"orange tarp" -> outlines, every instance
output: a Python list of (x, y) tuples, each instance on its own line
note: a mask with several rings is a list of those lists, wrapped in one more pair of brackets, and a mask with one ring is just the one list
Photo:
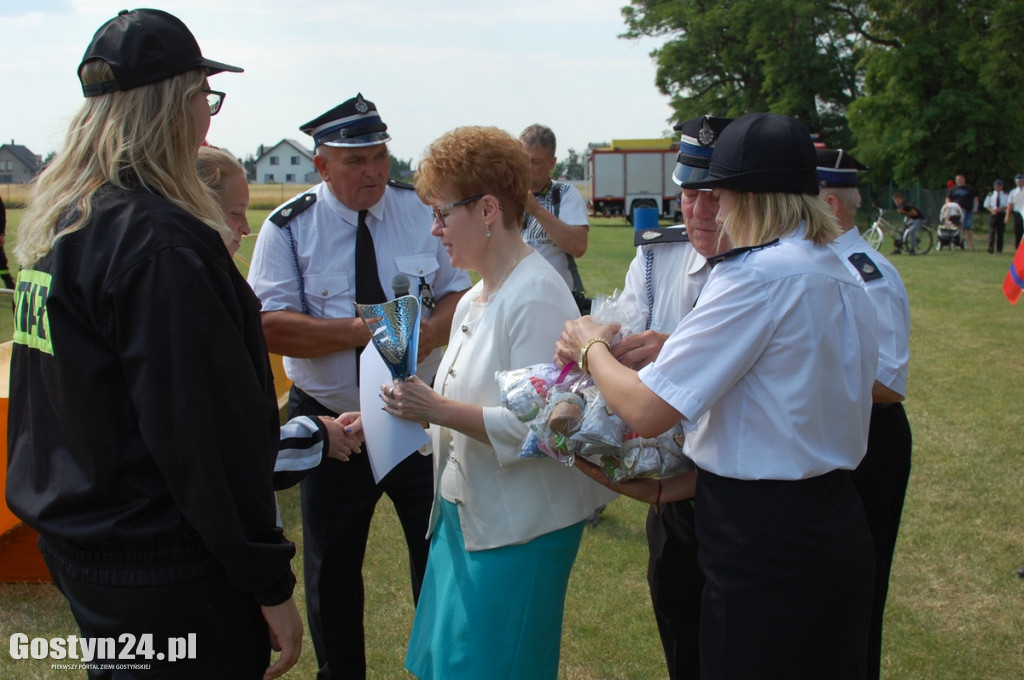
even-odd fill
[[(5, 493), (0, 493), (0, 583), (47, 582), (51, 580), (37, 545), (38, 534), (30, 528), (22, 524), (6, 505)], [(7, 425), (9, 398), (9, 371), (12, 342), (0, 343), (0, 450), (3, 454), (0, 458), (0, 492), (6, 488), (7, 451)]]

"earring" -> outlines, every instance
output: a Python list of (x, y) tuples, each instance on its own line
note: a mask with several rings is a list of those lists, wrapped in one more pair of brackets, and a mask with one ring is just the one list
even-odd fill
[(486, 234), (486, 238), (490, 238), (491, 234), (490, 225), (485, 221)]

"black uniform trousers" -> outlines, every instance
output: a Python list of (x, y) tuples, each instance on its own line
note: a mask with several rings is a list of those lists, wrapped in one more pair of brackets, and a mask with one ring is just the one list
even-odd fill
[(911, 466), (912, 437), (908, 420), (902, 403), (876, 405), (871, 415), (867, 453), (853, 475), (854, 483), (863, 502), (875, 548), (875, 581), (872, 599), (872, 614), (868, 642), (867, 679), (879, 679), (880, 673), (883, 619), (891, 568)]
[(1024, 236), (1024, 218), (1019, 212), (1013, 211), (1012, 214), (1014, 234), (1014, 249), (1016, 250)]
[[(429, 543), (426, 537), (433, 496), (433, 465), (431, 457), (413, 453), (376, 484), (365, 450), (346, 462), (328, 459), (300, 483), (303, 531), (304, 580), (309, 628), (319, 666), (318, 679), (362, 680), (366, 677), (365, 640), (363, 624), (364, 598), (362, 567), (372, 517), (378, 501), (385, 492), (394, 504), (408, 547), (413, 596), (417, 601), (425, 570)], [(338, 415), (293, 386), (288, 407), (289, 418), (301, 415)]]
[(701, 470), (697, 479), (695, 512), (701, 569), (706, 579), (703, 592), (700, 643), (701, 672), (705, 679), (726, 680), (862, 680), (865, 676), (865, 659), (873, 578), (873, 546), (862, 503), (848, 471), (838, 470), (800, 481), (742, 480), (726, 478)]
[[(105, 552), (84, 549), (40, 536), (39, 547), (55, 584), (68, 601), (83, 638), (113, 639), (115, 649), (98, 647), (87, 673), (90, 680), (151, 680), (155, 678), (190, 680), (221, 680), (225, 678), (260, 680), (271, 659), (268, 628), (255, 597), (237, 589), (198, 538), (178, 545), (145, 552)], [(189, 658), (189, 636), (194, 634), (194, 658)], [(145, 656), (147, 642), (152, 641), (151, 658)], [(135, 653), (135, 659), (125, 660), (124, 653)], [(176, 661), (167, 657), (172, 651), (179, 655)]]
[(998, 212), (989, 216), (989, 234), (987, 250), (991, 253), (994, 250), (999, 253), (1003, 252), (1005, 228), (1005, 207)]
[(684, 500), (663, 505), (658, 513), (653, 506), (648, 513), (646, 525), (649, 554), (647, 576), (653, 608), (668, 668), (670, 680), (700, 680), (699, 637), (702, 592), (704, 581), (698, 562), (698, 547), (694, 524), (694, 508), (692, 500)]

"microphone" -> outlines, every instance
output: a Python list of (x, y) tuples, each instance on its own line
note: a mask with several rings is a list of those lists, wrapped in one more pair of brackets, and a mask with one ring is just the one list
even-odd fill
[(396, 299), (409, 294), (410, 284), (409, 278), (405, 275), (400, 273), (394, 276), (391, 283), (393, 290)]

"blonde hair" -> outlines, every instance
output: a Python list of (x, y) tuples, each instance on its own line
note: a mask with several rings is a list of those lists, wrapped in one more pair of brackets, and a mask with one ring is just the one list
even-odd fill
[(805, 194), (736, 192), (736, 198), (733, 208), (725, 217), (723, 225), (733, 247), (743, 247), (761, 245), (792, 232), (802, 220), (806, 222), (805, 238), (812, 241), (817, 245), (829, 244), (842, 233), (835, 217), (827, 204), (815, 195)]
[(487, 194), (497, 197), (503, 208), (503, 225), (519, 227), (525, 215), (526, 198), (531, 184), (531, 170), (530, 161), (520, 141), (496, 127), (467, 126), (454, 129), (435, 140), (428, 148), (424, 159), (420, 161), (415, 177), (416, 191), (422, 201), (429, 202), (446, 191), (454, 191), (458, 199)]
[(245, 176), (245, 169), (232, 154), (216, 147), (204, 146), (199, 149), (196, 163), (196, 167), (200, 180), (213, 191), (218, 201), (222, 201), (227, 180), (240, 174)]
[[(226, 243), (232, 235), (212, 194), (200, 180), (195, 169), (196, 149), (202, 140), (196, 139), (191, 100), (205, 86), (206, 70), (194, 70), (148, 85), (88, 98), (70, 124), (63, 149), (35, 181), (19, 230), (15, 255), (22, 266), (29, 266), (48, 254), (58, 238), (82, 228), (92, 217), (92, 198), (104, 184), (126, 189), (138, 184), (187, 211), (219, 233)], [(113, 75), (106, 62), (95, 60), (85, 64), (80, 71), (83, 85), (111, 79)], [(58, 231), (58, 223), (63, 219), (70, 221)]]

